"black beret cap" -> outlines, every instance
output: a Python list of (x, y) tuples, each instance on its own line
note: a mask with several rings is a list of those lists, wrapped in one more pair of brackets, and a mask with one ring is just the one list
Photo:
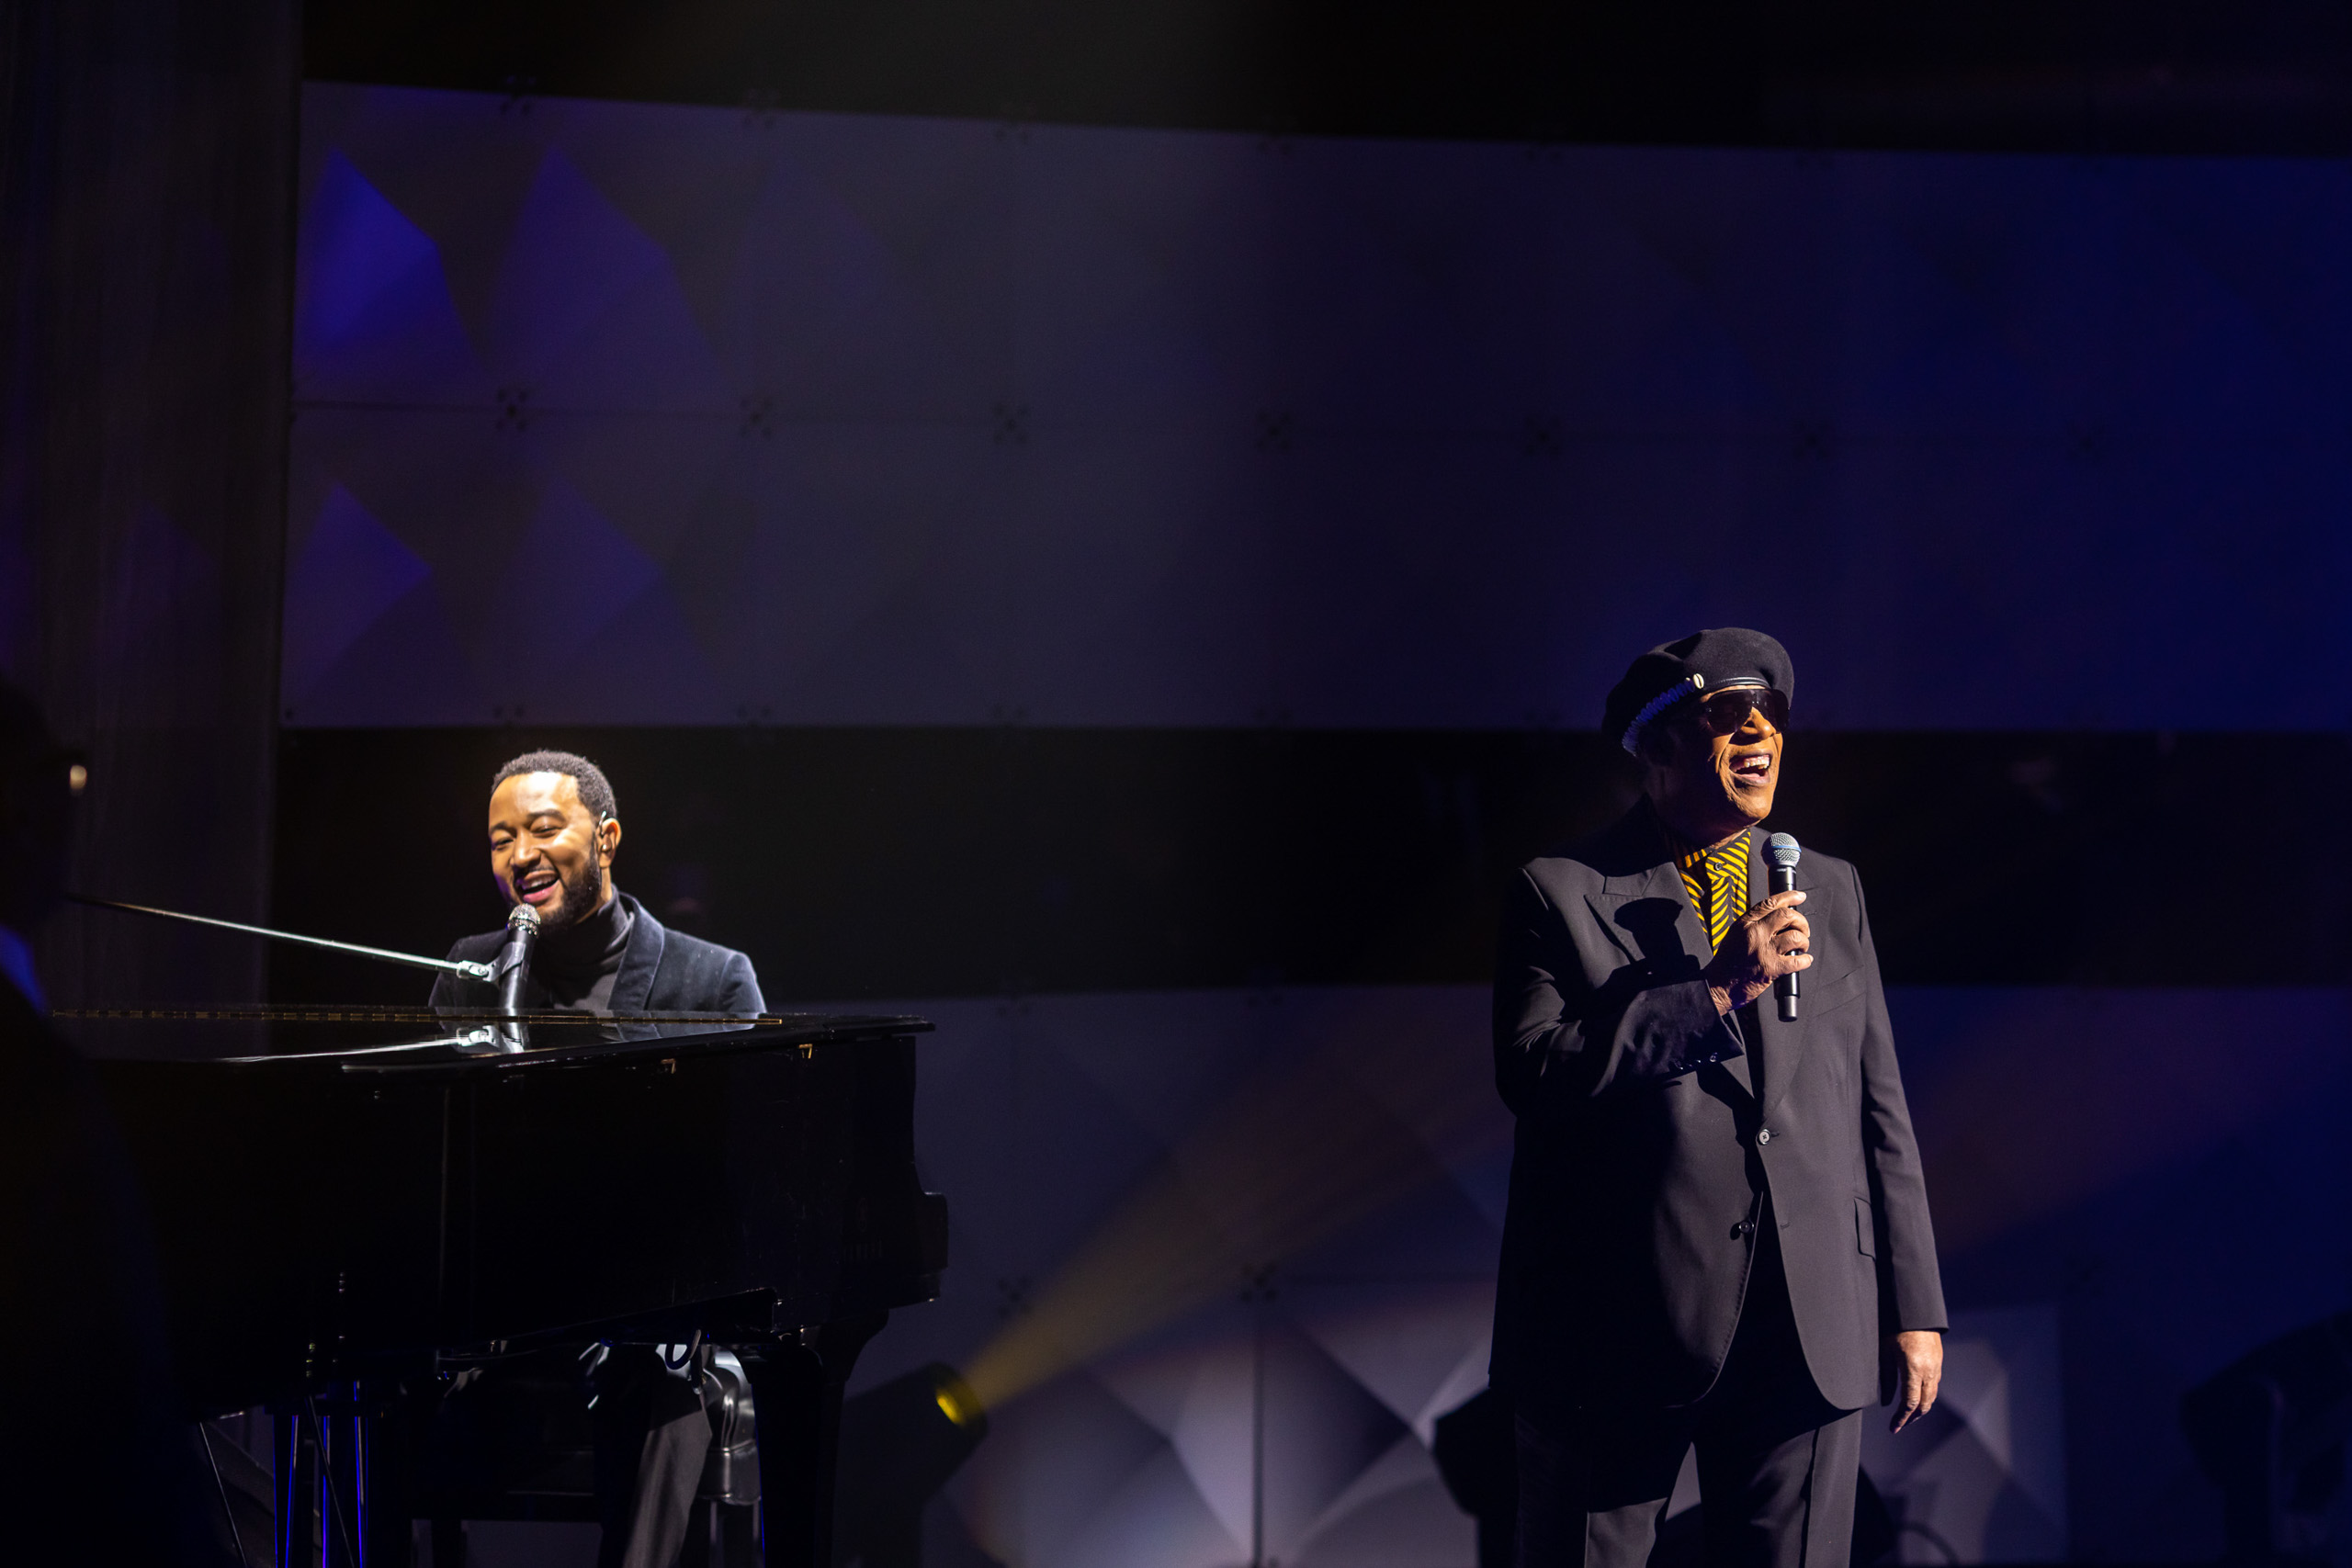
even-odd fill
[(1686, 698), (1728, 685), (1765, 685), (1793, 702), (1793, 676), (1786, 650), (1773, 637), (1746, 627), (1705, 629), (1661, 645), (1638, 656), (1605, 700), (1602, 731), (1632, 752), (1636, 749), (1639, 729)]

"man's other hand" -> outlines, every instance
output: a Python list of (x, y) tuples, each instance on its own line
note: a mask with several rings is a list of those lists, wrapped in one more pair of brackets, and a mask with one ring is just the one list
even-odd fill
[(1912, 1420), (1928, 1413), (1937, 1402), (1943, 1358), (1940, 1333), (1934, 1331), (1904, 1331), (1894, 1336), (1889, 1343), (1889, 1354), (1899, 1362), (1901, 1375), (1889, 1430), (1898, 1432)]
[(1811, 967), (1808, 921), (1796, 907), (1807, 897), (1802, 890), (1772, 894), (1737, 919), (1703, 974), (1719, 1012), (1727, 1013), (1756, 1000), (1781, 976)]

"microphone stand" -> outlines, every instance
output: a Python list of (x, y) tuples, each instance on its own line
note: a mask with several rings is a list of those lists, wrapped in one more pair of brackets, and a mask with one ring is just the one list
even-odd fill
[(511, 937), (497, 964), (440, 959), (150, 907), (68, 893), (62, 897), (73, 904), (199, 925), (317, 949), (447, 973), (499, 986), (495, 1013), (471, 1013), (466, 1016), (491, 1020), (453, 1043), (457, 1049), (518, 1053), (526, 1048), (529, 1035), (522, 990), (542, 920), (529, 905), (516, 905), (508, 917)]
[(458, 975), (467, 978), (488, 981), (498, 977), (492, 965), (474, 962), (437, 959), (344, 942), (277, 931), (243, 923), (68, 893), (64, 899), (78, 905), (187, 922), (336, 953)]

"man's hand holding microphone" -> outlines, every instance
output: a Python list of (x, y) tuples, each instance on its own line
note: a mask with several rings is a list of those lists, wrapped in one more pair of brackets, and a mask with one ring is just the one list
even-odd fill
[(1781, 976), (1797, 974), (1811, 965), (1808, 922), (1799, 908), (1807, 897), (1803, 891), (1778, 892), (1759, 902), (1737, 919), (1703, 974), (1719, 1013), (1728, 1013), (1763, 996)]

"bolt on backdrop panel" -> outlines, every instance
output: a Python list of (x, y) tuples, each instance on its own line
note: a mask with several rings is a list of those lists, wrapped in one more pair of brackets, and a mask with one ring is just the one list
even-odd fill
[(1585, 726), (1628, 651), (1702, 623), (1766, 622), (1787, 629), (1809, 724), (1837, 728), (2335, 728), (2352, 707), (2317, 674), (2344, 630), (2352, 416), (2352, 169), (2339, 161), (2165, 161), (1416, 144), (739, 111), (313, 85), (306, 95), (284, 705), (296, 726), (548, 723), (1253, 724), (1383, 727)]
[[(1630, 650), (1696, 625), (1747, 620), (1782, 630), (1805, 677), (1799, 710), (1822, 729), (2339, 728), (2352, 706), (2321, 674), (2344, 626), (2352, 175), (2339, 164), (1507, 148), (790, 115), (313, 85), (307, 89), (284, 695), (295, 728), (695, 725), (1583, 727)], [(2307, 1245), (2352, 1190), (2325, 1105), (2342, 1099), (2343, 993), (1984, 989), (1896, 994), (1960, 1318), (1951, 1404), (1935, 1428), (1870, 1461), (1915, 1523), (1907, 1560), (2165, 1559), (2219, 1549), (2211, 1498), (2191, 1478), (2170, 1402), (2250, 1343), (2341, 1304), (2341, 1261)], [(986, 1551), (1020, 1567), (1235, 1563), (1466, 1568), (1470, 1538), (1428, 1462), (1429, 1421), (1481, 1382), (1507, 1126), (1490, 1103), (1431, 1145), (1401, 1114), (1380, 1179), (1415, 1178), (1024, 1393), (937, 1514), (939, 1561)], [(1238, 1087), (1372, 1029), (1426, 1046), (1437, 1088), (1486, 1079), (1476, 987), (1272, 988), (905, 1003), (944, 1024), (923, 1053), (922, 1159), (957, 1218), (945, 1299), (894, 1321), (861, 1376), (982, 1357), (1227, 1116)]]

